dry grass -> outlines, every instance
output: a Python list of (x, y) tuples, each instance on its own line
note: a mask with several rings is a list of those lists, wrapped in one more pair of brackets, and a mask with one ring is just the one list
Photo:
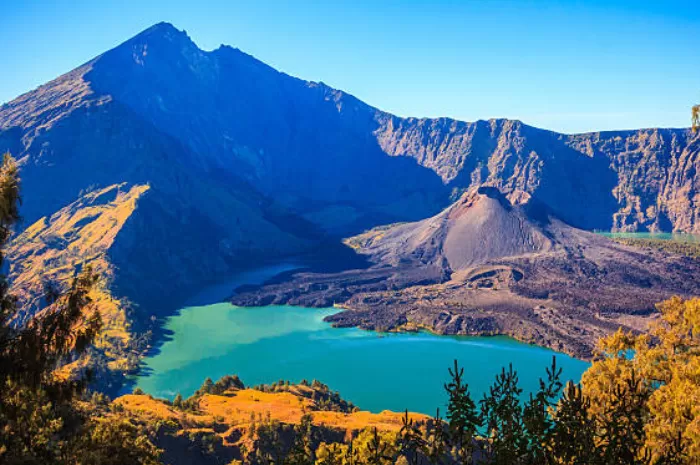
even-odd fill
[[(41, 218), (10, 242), (7, 252), (13, 293), (18, 296), (19, 304), (24, 318), (41, 309), (44, 290), (43, 281), (55, 282), (62, 290), (69, 286), (77, 266), (90, 264), (103, 278), (92, 294), (96, 309), (100, 312), (103, 322), (103, 328), (97, 339), (96, 346), (103, 351), (109, 361), (109, 368), (117, 370), (126, 369), (126, 361), (121, 349), (130, 343), (130, 326), (124, 311), (124, 303), (111, 295), (109, 288), (113, 273), (107, 254), (117, 235), (136, 208), (138, 198), (150, 188), (146, 185), (129, 186), (125, 184), (117, 184), (89, 193), (49, 217)], [(88, 360), (81, 360), (68, 367), (67, 371), (87, 364)]]
[[(162, 400), (155, 399), (147, 395), (125, 395), (114, 401), (128, 411), (148, 421), (169, 420), (177, 422), (182, 434), (195, 432), (204, 429), (208, 431), (222, 431), (221, 436), (224, 441), (235, 431), (243, 433), (249, 429), (253, 418), (266, 418), (288, 424), (298, 424), (304, 414), (311, 414), (314, 425), (349, 432), (356, 432), (366, 428), (376, 428), (383, 431), (400, 431), (403, 413), (384, 411), (377, 414), (365, 411), (356, 411), (348, 413), (321, 410), (314, 400), (304, 396), (304, 386), (293, 386), (289, 390), (281, 392), (265, 392), (254, 389), (233, 390), (220, 395), (205, 394), (198, 399), (196, 410), (182, 410), (174, 407)], [(421, 414), (411, 413), (410, 417), (416, 421), (426, 421), (430, 418)]]

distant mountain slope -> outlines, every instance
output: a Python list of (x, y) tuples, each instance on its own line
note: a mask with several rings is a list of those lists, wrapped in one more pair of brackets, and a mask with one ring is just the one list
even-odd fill
[[(348, 95), (321, 84), (305, 82), (279, 72), (239, 50), (223, 46), (211, 52), (203, 52), (182, 32), (167, 24), (159, 24), (96, 59), (87, 75), (92, 87), (122, 103), (161, 131), (182, 142), (191, 157), (186, 162), (208, 173), (223, 173), (243, 178), (262, 192), (305, 215), (339, 204), (347, 204), (358, 212), (362, 226), (398, 219), (418, 219), (434, 212), (445, 203), (447, 190), (430, 170), (420, 167), (412, 159), (392, 159), (383, 152), (372, 135), (376, 110)], [(350, 226), (345, 232), (359, 230)]]
[[(282, 74), (239, 50), (223, 46), (211, 52), (201, 51), (184, 33), (163, 22), (54, 81), (0, 107), (0, 146), (24, 158), (27, 201), (25, 216), (31, 221), (72, 201), (85, 186), (104, 184), (105, 173), (129, 169), (121, 164), (176, 164), (232, 186), (246, 184), (327, 230), (344, 235), (379, 223), (430, 216), (446, 205), (448, 191), (461, 191), (486, 183), (507, 192), (524, 191), (550, 206), (562, 220), (586, 229), (644, 230), (648, 229), (700, 231), (700, 176), (697, 171), (700, 141), (687, 130), (659, 129), (584, 134), (569, 136), (531, 127), (517, 121), (495, 120), (468, 123), (445, 119), (399, 118), (373, 108), (347, 94), (318, 83), (310, 83)], [(90, 179), (81, 181), (68, 166), (71, 161), (80, 162)], [(57, 176), (61, 185), (46, 192), (48, 176)], [(138, 132), (148, 132), (147, 142), (133, 143)], [(41, 167), (41, 175), (33, 176), (28, 167)], [(75, 179), (64, 183), (68, 171)]]

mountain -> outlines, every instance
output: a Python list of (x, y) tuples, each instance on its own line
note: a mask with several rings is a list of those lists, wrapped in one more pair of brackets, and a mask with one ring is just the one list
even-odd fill
[[(463, 194), (485, 184), (500, 190), (510, 204), (525, 196), (545, 206), (560, 221), (584, 229), (700, 231), (699, 138), (686, 129), (657, 129), (569, 135), (534, 128), (517, 121), (493, 120), (468, 123), (445, 119), (399, 118), (367, 105), (347, 93), (281, 73), (237, 49), (225, 46), (209, 52), (199, 49), (184, 32), (162, 22), (66, 74), (0, 107), (0, 151), (8, 150), (18, 159), (22, 178), (24, 223), (12, 248), (12, 258), (32, 257), (32, 270), (11, 265), (11, 278), (24, 303), (37, 302), (45, 275), (64, 283), (79, 263), (92, 262), (107, 275), (104, 300), (125, 307), (126, 332), (144, 332), (196, 290), (232, 272), (260, 262), (324, 250), (327, 245), (382, 224), (422, 220), (437, 214)], [(443, 283), (447, 267), (438, 263), (412, 268), (399, 282)], [(460, 249), (458, 229), (446, 234), (447, 260), (461, 260), (466, 267), (479, 257)], [(531, 240), (545, 247), (549, 243), (532, 231), (497, 245), (517, 251)], [(515, 227), (500, 223), (495, 219), (494, 227)], [(376, 270), (367, 270), (367, 281)]]
[(552, 251), (558, 244), (552, 239), (552, 233), (539, 224), (520, 206), (511, 205), (496, 188), (480, 187), (475, 194), (466, 194), (458, 201), (433, 218), (417, 222), (369, 232), (352, 239), (348, 242), (363, 253), (371, 255), (378, 261), (395, 265), (411, 262), (441, 266), (450, 272), (456, 272), (471, 268), (493, 259)]
[[(148, 152), (163, 151), (171, 158), (157, 163), (182, 165), (234, 185), (248, 184), (327, 230), (341, 234), (385, 222), (426, 217), (445, 206), (448, 192), (465, 190), (487, 182), (505, 191), (525, 191), (552, 207), (562, 219), (582, 229), (657, 230), (698, 231), (698, 138), (686, 129), (658, 129), (567, 135), (534, 128), (517, 121), (495, 120), (466, 123), (445, 118), (435, 119), (400, 118), (376, 109), (343, 92), (319, 83), (302, 81), (279, 72), (239, 50), (224, 46), (210, 52), (200, 50), (183, 32), (166, 23), (158, 24), (66, 75), (3, 106), (0, 112), (1, 146), (44, 166), (66, 164), (65, 151), (76, 152), (76, 124), (83, 140), (89, 132), (106, 140), (84, 141), (93, 147), (117, 143), (113, 150), (123, 152), (117, 141), (137, 135), (128, 132), (149, 130), (175, 147), (144, 147)], [(76, 199), (78, 179), (65, 196), (47, 195), (27, 200), (25, 216), (31, 221)], [(105, 183), (96, 169), (122, 169), (123, 156), (108, 164), (108, 154), (101, 150), (101, 164), (90, 173), (94, 185)], [(110, 130), (111, 134), (99, 133), (99, 121)], [(108, 121), (119, 113), (120, 125)], [(27, 172), (25, 182), (34, 180)], [(40, 190), (33, 184), (25, 189)]]
[(379, 227), (347, 240), (348, 245), (368, 256), (373, 264), (368, 270), (350, 270), (340, 273), (299, 273), (291, 280), (247, 290), (232, 298), (235, 304), (251, 305), (284, 303), (325, 306), (340, 304), (345, 310), (326, 319), (339, 326), (359, 326), (371, 330), (393, 331), (426, 329), (443, 334), (503, 334), (585, 358), (591, 357), (597, 339), (621, 327), (634, 331), (644, 330), (655, 310), (655, 304), (674, 295), (691, 296), (700, 293), (699, 260), (658, 251), (644, 251), (613, 242), (602, 236), (573, 227), (557, 218), (551, 208), (525, 193), (511, 193), (519, 202), (511, 202), (497, 188), (485, 186), (467, 191), (454, 203), (437, 215), (417, 222)]

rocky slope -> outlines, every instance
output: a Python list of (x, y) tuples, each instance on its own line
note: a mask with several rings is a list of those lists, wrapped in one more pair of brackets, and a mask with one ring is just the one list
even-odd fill
[[(85, 194), (81, 198), (48, 217), (43, 217), (14, 238), (5, 252), (10, 265), (9, 273), (13, 278), (13, 290), (21, 310), (18, 319), (25, 319), (44, 306), (44, 283), (50, 283), (59, 288), (68, 287), (79, 268), (90, 265), (102, 278), (91, 295), (102, 318), (104, 325), (97, 339), (95, 350), (87, 357), (104, 361), (103, 368), (112, 370), (116, 374), (135, 369), (138, 361), (133, 355), (138, 352), (138, 343), (132, 331), (132, 320), (128, 302), (115, 297), (110, 286), (116, 270), (109, 257), (109, 251), (121, 230), (134, 213), (138, 203), (148, 192), (148, 185), (118, 184)], [(78, 368), (90, 360), (86, 359), (74, 363), (69, 369)], [(103, 378), (105, 384), (110, 382)]]
[[(0, 107), (0, 151), (8, 150), (18, 159), (21, 170), (25, 227), (72, 204), (88, 192), (123, 183), (149, 186), (148, 195), (139, 201), (137, 210), (119, 230), (108, 252), (115, 271), (110, 287), (139, 306), (144, 320), (201, 286), (252, 262), (302, 253), (323, 241), (326, 232), (352, 231), (387, 221), (416, 219), (438, 208), (447, 190), (431, 172), (412, 161), (388, 158), (368, 136), (369, 117), (355, 118), (357, 114), (371, 115), (371, 108), (358, 101), (349, 104), (343, 94), (320, 84), (308, 83), (282, 74), (235, 49), (224, 47), (213, 52), (201, 52), (183, 32), (161, 23), (67, 74)], [(64, 246), (57, 241), (51, 245), (57, 253)]]
[(654, 304), (675, 294), (690, 296), (700, 294), (700, 261), (658, 250), (644, 251), (619, 244), (601, 236), (572, 227), (558, 219), (547, 206), (523, 193), (518, 194), (520, 203), (512, 203), (496, 188), (482, 187), (467, 192), (456, 202), (438, 215), (422, 221), (379, 228), (349, 239), (347, 243), (360, 253), (368, 255), (374, 264), (369, 269), (333, 274), (302, 273), (288, 281), (241, 293), (234, 297), (234, 302), (243, 305), (277, 303), (325, 306), (339, 303), (347, 310), (326, 318), (338, 326), (349, 325), (381, 330), (413, 330), (424, 328), (443, 334), (504, 334), (585, 358), (590, 357), (597, 339), (621, 326), (633, 330), (643, 330), (654, 313)]
[(381, 114), (375, 135), (382, 148), (390, 155), (415, 158), (421, 165), (434, 170), (448, 186), (460, 190), (484, 184), (492, 185), (506, 192), (525, 191), (550, 206), (560, 218), (579, 228), (627, 231), (643, 231), (650, 230), (700, 232), (700, 176), (697, 169), (700, 164), (700, 138), (688, 129), (650, 129), (567, 135), (530, 127), (518, 121), (494, 120), (468, 123), (445, 119), (404, 119)]
[[(0, 146), (43, 166), (67, 158), (63, 154), (72, 145), (100, 147), (101, 161), (91, 172), (95, 184), (103, 183), (101, 172), (124, 160), (109, 153), (126, 149), (118, 145), (137, 131), (154, 131), (175, 147), (143, 147), (148, 151), (164, 151), (170, 155), (159, 163), (178, 163), (233, 184), (248, 184), (328, 231), (348, 234), (364, 227), (393, 221), (428, 217), (447, 205), (447, 192), (459, 192), (486, 183), (508, 192), (525, 191), (550, 206), (561, 219), (583, 229), (658, 230), (698, 231), (699, 139), (686, 129), (654, 129), (566, 135), (531, 127), (517, 121), (493, 120), (470, 123), (446, 119), (399, 118), (376, 109), (343, 92), (319, 83), (302, 81), (279, 72), (239, 50), (224, 46), (210, 52), (200, 50), (184, 33), (165, 23), (158, 24), (70, 73), (0, 108)], [(48, 193), (29, 202), (28, 210), (39, 204), (52, 211), (77, 198), (75, 188), (71, 194), (53, 199)], [(116, 140), (81, 140), (100, 129)], [(113, 123), (109, 117), (119, 111), (134, 125)], [(63, 122), (70, 116), (82, 119), (73, 123)]]

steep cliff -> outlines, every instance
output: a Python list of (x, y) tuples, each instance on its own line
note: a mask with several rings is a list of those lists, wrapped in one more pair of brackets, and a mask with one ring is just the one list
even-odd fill
[(527, 192), (552, 208), (560, 218), (580, 228), (627, 231), (700, 231), (700, 176), (697, 169), (700, 164), (700, 138), (688, 129), (656, 129), (565, 135), (528, 126), (518, 121), (494, 120), (467, 123), (446, 119), (404, 119), (382, 114), (378, 119), (380, 125), (375, 134), (382, 148), (390, 155), (410, 157), (436, 172), (447, 185), (459, 191), (487, 183), (509, 193)]

